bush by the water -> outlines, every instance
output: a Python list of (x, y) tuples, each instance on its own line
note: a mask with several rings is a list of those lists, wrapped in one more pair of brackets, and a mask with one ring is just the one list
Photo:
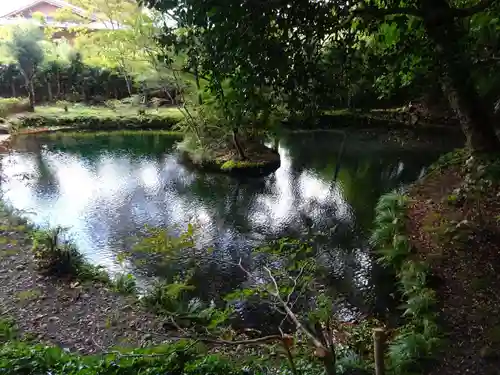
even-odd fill
[(123, 273), (122, 274), (118, 274), (114, 279), (114, 289), (118, 292), (124, 294), (136, 294), (137, 292), (137, 284), (136, 279), (133, 275), (129, 274)]
[(32, 236), (33, 240), (33, 248), (34, 256), (38, 269), (43, 273), (51, 276), (71, 278), (83, 280), (93, 280), (105, 282), (109, 282), (109, 277), (101, 268), (90, 265), (85, 259), (83, 255), (77, 248), (74, 243), (65, 238), (65, 228), (57, 227), (52, 229), (34, 231)]
[(375, 229), (372, 236), (371, 241), (380, 256), (379, 262), (395, 270), (398, 277), (399, 288), (405, 301), (403, 317), (405, 321), (404, 325), (398, 328), (388, 347), (388, 356), (391, 372), (395, 374), (423, 373), (425, 367), (435, 359), (436, 352), (441, 343), (441, 337), (436, 307), (437, 303), (435, 291), (429, 287), (430, 272), (426, 264), (412, 258), (412, 249), (409, 239), (406, 234), (406, 216), (408, 197), (397, 193), (390, 193), (381, 197), (376, 207)]
[(56, 127), (71, 128), (83, 130), (111, 130), (134, 129), (170, 129), (178, 122), (178, 118), (165, 116), (151, 115), (143, 116), (139, 115), (131, 116), (115, 116), (111, 117), (87, 116), (77, 116), (57, 117), (41, 115), (32, 115), (19, 118), (17, 124), (18, 128), (41, 128)]
[(28, 100), (24, 98), (0, 98), (0, 118), (5, 118), (11, 115), (28, 111), (30, 108)]

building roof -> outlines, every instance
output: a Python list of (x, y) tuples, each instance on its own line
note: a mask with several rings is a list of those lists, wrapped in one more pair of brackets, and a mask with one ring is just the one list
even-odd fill
[(5, 14), (0, 16), (0, 17), (5, 18), (10, 18), (14, 16), (39, 4), (45, 3), (61, 8), (67, 8), (71, 9), (74, 13), (86, 18), (88, 18), (88, 14), (81, 8), (73, 5), (65, 1), (61, 0), (33, 0), (14, 9)]
[[(39, 4), (47, 3), (60, 8), (66, 8), (71, 9), (72, 12), (82, 17), (87, 19), (92, 22), (87, 23), (71, 22), (64, 22), (52, 20), (47, 20), (45, 23), (53, 27), (66, 29), (74, 27), (84, 27), (91, 30), (102, 30), (123, 29), (124, 27), (120, 25), (112, 25), (110, 22), (97, 20), (97, 17), (89, 15), (85, 10), (62, 0), (32, 0), (3, 15), (0, 15), (0, 25), (18, 24), (19, 20), (19, 14)], [(37, 20), (29, 20), (32, 22), (39, 23)]]

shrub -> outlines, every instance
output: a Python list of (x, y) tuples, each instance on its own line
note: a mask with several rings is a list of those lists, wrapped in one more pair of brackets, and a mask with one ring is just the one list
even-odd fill
[(27, 99), (21, 98), (0, 98), (0, 118), (5, 118), (11, 115), (15, 114), (29, 111), (30, 109), (29, 103)]
[(76, 247), (75, 244), (65, 238), (65, 229), (61, 227), (44, 230), (38, 230), (33, 233), (33, 248), (35, 260), (40, 271), (45, 274), (58, 277), (62, 277), (75, 278), (84, 281), (90, 280), (108, 283), (110, 278), (105, 271), (100, 267), (94, 266), (86, 262), (85, 258)]
[(137, 286), (136, 279), (133, 275), (129, 274), (125, 274), (123, 273), (117, 275), (114, 280), (114, 289), (118, 292), (124, 294), (136, 294), (137, 292)]
[(405, 234), (405, 225), (407, 197), (394, 193), (390, 193), (380, 198), (376, 208), (375, 229), (371, 239), (381, 255), (379, 261), (386, 266), (392, 267), (397, 270), (399, 286), (405, 301), (403, 317), (406, 318), (406, 324), (399, 328), (389, 345), (388, 356), (392, 372), (396, 374), (422, 373), (422, 367), (432, 359), (441, 341), (440, 332), (437, 322), (436, 307), (437, 303), (435, 291), (429, 288), (429, 269), (426, 264), (412, 259), (411, 245), (408, 238)]
[(448, 168), (454, 166), (464, 165), (468, 155), (468, 150), (464, 148), (461, 149), (457, 149), (453, 151), (444, 154), (439, 157), (438, 160), (429, 167), (429, 172), (437, 171)]
[(83, 374), (92, 375), (163, 374), (204, 375), (250, 375), (258, 373), (250, 368), (239, 365), (220, 355), (208, 355), (199, 350), (195, 343), (188, 341), (183, 341), (178, 343), (165, 345), (144, 349), (138, 349), (131, 351), (115, 351), (102, 356), (83, 356), (69, 353), (60, 348), (17, 342), (13, 342), (0, 346), (0, 374), (11, 375), (38, 374)]
[(79, 271), (84, 263), (84, 257), (72, 243), (63, 238), (65, 230), (61, 227), (57, 227), (52, 229), (35, 231), (33, 234), (33, 249), (38, 268), (44, 273), (56, 276), (66, 276), (77, 275)]
[(81, 116), (53, 117), (39, 115), (32, 115), (23, 117), (18, 119), (18, 128), (40, 128), (55, 127), (72, 128), (82, 130), (109, 130), (144, 129), (151, 129), (155, 130), (162, 129), (170, 129), (178, 122), (178, 118), (154, 115), (142, 116), (119, 116), (113, 117)]

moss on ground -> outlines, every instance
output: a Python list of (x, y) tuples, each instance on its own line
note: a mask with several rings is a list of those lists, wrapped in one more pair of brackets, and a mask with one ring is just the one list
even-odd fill
[(266, 162), (262, 161), (255, 162), (249, 161), (241, 161), (229, 160), (220, 165), (220, 169), (223, 171), (231, 171), (237, 169), (262, 168), (266, 166)]

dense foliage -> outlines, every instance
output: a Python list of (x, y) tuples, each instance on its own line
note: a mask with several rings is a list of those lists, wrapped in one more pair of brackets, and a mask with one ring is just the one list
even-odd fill
[(408, 237), (405, 232), (408, 197), (397, 193), (390, 193), (381, 197), (376, 207), (375, 228), (371, 240), (379, 255), (379, 262), (392, 269), (398, 274), (399, 288), (405, 301), (403, 315), (405, 322), (396, 332), (389, 345), (388, 356), (391, 371), (396, 374), (421, 373), (436, 358), (437, 350), (442, 343), (442, 339), (438, 319), (436, 294), (434, 289), (430, 288), (430, 272), (425, 262), (412, 259), (412, 248)]
[[(238, 120), (242, 113), (257, 113), (274, 109), (283, 102), (291, 112), (316, 113), (326, 102), (333, 106), (332, 97), (339, 97), (342, 104), (352, 105), (353, 94), (363, 88), (374, 86), (383, 96), (393, 96), (403, 89), (409, 97), (438, 97), (450, 107), (460, 121), (469, 146), (475, 151), (490, 151), (498, 148), (499, 142), (493, 130), (493, 106), (491, 101), (483, 98), (494, 96), (491, 86), (485, 83), (494, 73), (489, 69), (483, 72), (475, 67), (479, 56), (485, 57), (489, 64), (496, 65), (497, 37), (492, 30), (497, 30), (498, 8), (497, 1), (463, 1), (449, 2), (445, 0), (337, 2), (325, 1), (288, 1), (272, 2), (264, 5), (259, 1), (248, 1), (243, 4), (229, 3), (223, 5), (216, 1), (196, 0), (170, 1), (145, 1), (148, 6), (173, 16), (178, 25), (188, 31), (183, 43), (188, 46), (188, 55), (194, 55), (192, 69), (208, 80), (208, 89), (214, 92), (226, 118)], [(165, 27), (161, 42), (165, 45), (178, 45), (175, 30)], [(476, 73), (471, 79), (467, 78), (472, 70)], [(439, 82), (443, 93), (435, 86)], [(482, 93), (476, 88), (482, 84)], [(229, 89), (231, 98), (225, 97)]]
[(188, 341), (147, 349), (140, 349), (132, 351), (114, 351), (95, 356), (81, 356), (69, 353), (59, 348), (41, 345), (36, 345), (28, 342), (8, 341), (0, 345), (0, 374), (23, 374), (84, 375), (110, 375), (143, 374), (158, 375), (167, 373), (172, 374), (212, 375), (226, 374), (236, 375), (265, 373), (265, 371), (250, 371), (242, 364), (238, 366), (222, 356), (208, 355), (193, 342)]

